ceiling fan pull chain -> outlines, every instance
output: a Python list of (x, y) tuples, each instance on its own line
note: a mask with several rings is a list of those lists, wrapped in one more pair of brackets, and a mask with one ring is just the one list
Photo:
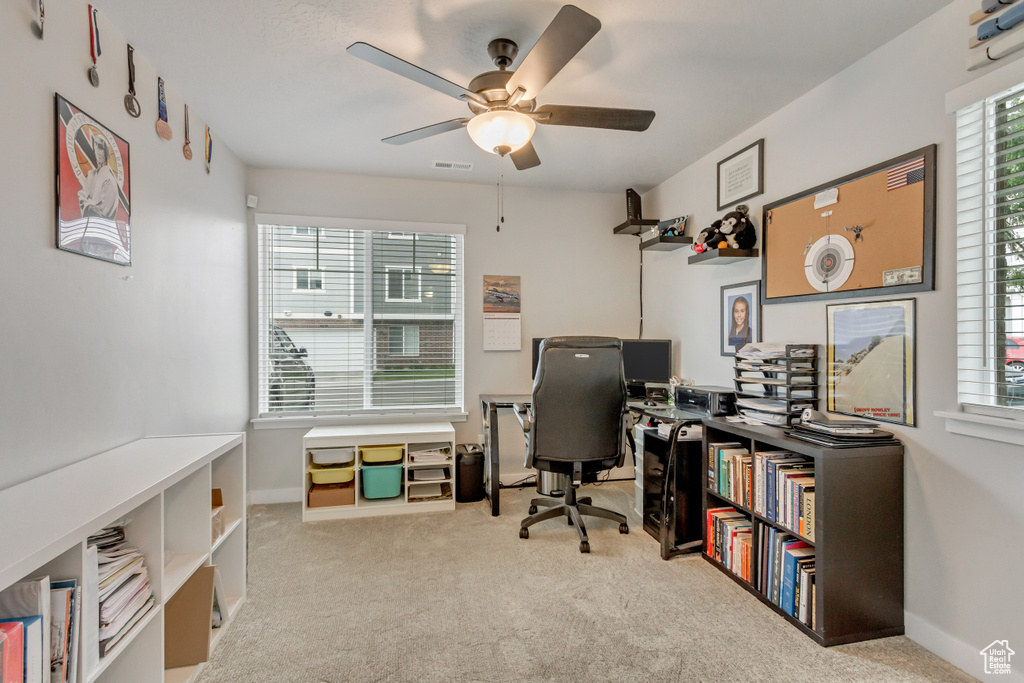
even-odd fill
[(496, 199), (496, 232), (500, 232), (501, 224), (504, 224), (503, 205), (503, 164), (502, 166), (503, 155), (497, 155), (498, 160), (497, 175), (498, 177)]

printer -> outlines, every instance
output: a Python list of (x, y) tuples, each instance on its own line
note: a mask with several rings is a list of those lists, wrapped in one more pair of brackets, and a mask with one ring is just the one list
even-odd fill
[(675, 409), (680, 410), (690, 410), (702, 413), (708, 416), (718, 416), (735, 414), (735, 389), (721, 386), (686, 386), (678, 385), (673, 387)]

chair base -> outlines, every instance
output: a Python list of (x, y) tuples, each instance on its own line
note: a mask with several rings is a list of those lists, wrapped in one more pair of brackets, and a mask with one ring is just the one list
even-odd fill
[[(576, 499), (576, 487), (567, 481), (563, 502), (547, 498), (535, 498), (531, 500), (530, 515), (521, 521), (520, 537), (525, 539), (529, 537), (528, 527), (542, 521), (565, 516), (569, 525), (575, 527), (580, 539), (580, 552), (589, 553), (589, 540), (583, 520), (582, 515), (603, 518), (618, 522), (620, 533), (628, 533), (628, 525), (625, 516), (610, 510), (592, 505), (592, 500), (589, 496)], [(547, 508), (538, 512), (537, 507)]]

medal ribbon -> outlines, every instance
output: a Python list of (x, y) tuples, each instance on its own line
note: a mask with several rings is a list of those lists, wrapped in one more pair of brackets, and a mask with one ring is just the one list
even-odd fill
[(206, 164), (208, 169), (212, 156), (212, 138), (210, 134), (210, 130), (208, 124), (205, 128), (205, 150)]
[(185, 108), (185, 116), (184, 127), (185, 143), (187, 146), (190, 142), (189, 135), (189, 125), (188, 106), (186, 103)]
[(161, 77), (158, 77), (158, 106), (159, 110), (158, 115), (162, 121), (167, 122), (168, 119), (166, 102), (164, 90), (164, 83)]
[(90, 3), (89, 8), (90, 30), (90, 51), (94, 67), (97, 63), (97, 59), (101, 54), (100, 38), (97, 20), (98, 11)]
[(135, 96), (136, 93), (135, 88), (135, 68), (133, 56), (134, 56), (134, 49), (130, 44), (127, 45), (128, 65), (129, 89), (130, 95)]

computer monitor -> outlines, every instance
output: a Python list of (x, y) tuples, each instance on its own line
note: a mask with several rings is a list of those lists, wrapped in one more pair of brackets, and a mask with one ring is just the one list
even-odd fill
[[(622, 339), (624, 375), (628, 385), (639, 385), (641, 394), (643, 382), (667, 382), (671, 376), (672, 348), (671, 340)], [(532, 377), (535, 377), (539, 360), (539, 349), (542, 338), (534, 338), (532, 346)]]

